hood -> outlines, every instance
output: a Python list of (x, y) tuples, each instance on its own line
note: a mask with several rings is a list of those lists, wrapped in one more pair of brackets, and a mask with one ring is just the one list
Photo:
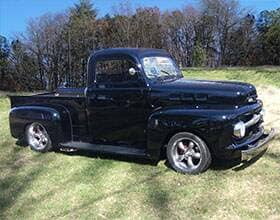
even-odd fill
[(224, 105), (230, 105), (239, 106), (244, 105), (250, 103), (255, 103), (257, 98), (256, 90), (254, 86), (250, 84), (246, 83), (229, 81), (219, 81), (197, 80), (187, 80), (183, 78), (174, 81), (170, 81), (155, 83), (151, 85), (151, 91), (152, 104), (157, 106), (160, 105), (174, 105), (174, 102), (177, 102), (195, 105), (207, 104)]

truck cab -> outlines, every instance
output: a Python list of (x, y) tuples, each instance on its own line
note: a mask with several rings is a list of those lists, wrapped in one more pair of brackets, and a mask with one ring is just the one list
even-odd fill
[(266, 150), (267, 144), (274, 137), (274, 129), (266, 133), (263, 127), (263, 103), (258, 99), (255, 87), (250, 84), (238, 82), (195, 80), (186, 80), (170, 54), (164, 50), (154, 49), (122, 48), (114, 48), (97, 51), (89, 56), (88, 63), (88, 76), (86, 88), (59, 88), (53, 93), (38, 94), (33, 96), (11, 96), (10, 128), (13, 137), (26, 140), (33, 150), (43, 152), (49, 151), (54, 148), (85, 149), (100, 152), (122, 154), (129, 156), (143, 157), (158, 161), (162, 154), (166, 156), (170, 164), (176, 171), (193, 174), (203, 172), (210, 166), (212, 158), (229, 159), (248, 159)]

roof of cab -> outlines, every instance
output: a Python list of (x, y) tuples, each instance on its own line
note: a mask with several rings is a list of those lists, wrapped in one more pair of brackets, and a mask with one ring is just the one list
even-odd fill
[(141, 57), (150, 56), (157, 56), (155, 55), (162, 56), (170, 56), (168, 52), (166, 50), (162, 49), (144, 48), (110, 48), (106, 49), (102, 49), (94, 52), (93, 51), (92, 56), (94, 56), (119, 55), (126, 55), (141, 58)]

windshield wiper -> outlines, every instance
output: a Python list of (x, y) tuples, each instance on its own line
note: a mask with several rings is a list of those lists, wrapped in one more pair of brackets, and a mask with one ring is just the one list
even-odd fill
[(160, 72), (161, 72), (167, 75), (168, 76), (163, 76), (159, 77), (158, 75), (158, 77), (154, 76), (156, 77), (152, 80), (155, 81), (166, 81), (164, 80), (173, 78), (174, 75), (164, 70), (160, 70)]
[(175, 78), (176, 80), (176, 75), (173, 74), (163, 70), (161, 70), (161, 72), (166, 74), (168, 76), (163, 77), (165, 76), (162, 77), (162, 81), (166, 80), (173, 79)]
[(167, 74), (169, 76), (171, 76), (174, 75), (164, 70), (160, 70), (161, 72)]

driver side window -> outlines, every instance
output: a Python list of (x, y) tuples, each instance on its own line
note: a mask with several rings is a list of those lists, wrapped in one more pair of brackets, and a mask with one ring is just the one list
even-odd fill
[(132, 61), (128, 59), (113, 59), (111, 60), (100, 60), (96, 62), (95, 70), (96, 78), (97, 85), (103, 87), (110, 87), (127, 86), (135, 84), (138, 80), (138, 75), (136, 74), (133, 75), (129, 73), (129, 69), (132, 68), (137, 68), (136, 64)]

